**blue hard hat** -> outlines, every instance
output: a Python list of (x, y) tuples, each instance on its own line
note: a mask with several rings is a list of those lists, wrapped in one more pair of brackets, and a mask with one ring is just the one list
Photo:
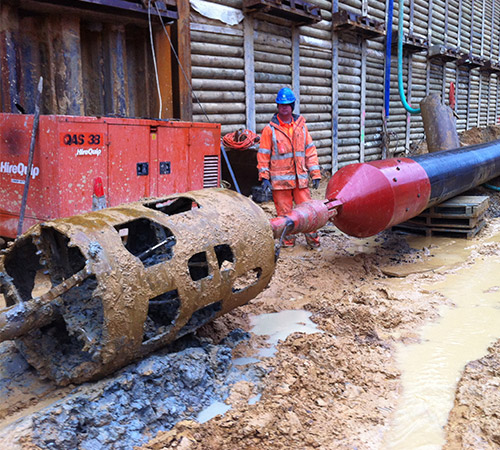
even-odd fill
[(293, 92), (290, 88), (286, 87), (279, 89), (276, 99), (276, 103), (279, 104), (290, 104), (295, 102), (296, 98)]

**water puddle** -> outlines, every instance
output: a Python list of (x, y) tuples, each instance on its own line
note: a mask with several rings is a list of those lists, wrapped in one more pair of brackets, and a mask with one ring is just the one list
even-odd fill
[(462, 264), (469, 256), (474, 247), (462, 239), (455, 240), (447, 238), (413, 236), (409, 236), (405, 238), (411, 248), (424, 251), (425, 257), (420, 261), (380, 267), (383, 273), (389, 276), (396, 277), (405, 277), (411, 274), (433, 271), (438, 272), (444, 267), (448, 269)]
[(385, 436), (383, 449), (394, 450), (434, 450), (441, 449), (445, 442), (444, 427), (453, 404), (456, 386), (465, 365), (485, 355), (488, 347), (500, 336), (498, 325), (500, 321), (500, 256), (492, 255), (475, 262), (474, 266), (461, 269), (454, 274), (446, 276), (445, 281), (428, 286), (428, 289), (438, 291), (453, 301), (454, 307), (444, 306), (440, 312), (441, 316), (439, 320), (423, 327), (420, 334), (422, 342), (414, 345), (400, 346), (398, 362), (402, 372), (402, 393), (391, 428)]
[(295, 332), (302, 332), (308, 334), (322, 332), (310, 319), (311, 313), (304, 310), (286, 310), (276, 313), (264, 314), (257, 316), (252, 316), (251, 321), (252, 327), (251, 332), (258, 335), (265, 335), (269, 336), (266, 342), (272, 346), (260, 350), (257, 356), (264, 357), (273, 356), (276, 351), (276, 345), (279, 340), (285, 340), (291, 334)]
[[(254, 316), (250, 319), (252, 327), (250, 331), (257, 335), (264, 336), (268, 336), (266, 341), (271, 347), (260, 349), (255, 356), (234, 358), (232, 362), (234, 366), (243, 366), (260, 362), (262, 358), (275, 355), (276, 350), (276, 346), (279, 340), (284, 340), (291, 334), (295, 332), (302, 332), (308, 334), (322, 332), (310, 319), (311, 313), (304, 310), (285, 310), (277, 313), (263, 314), (258, 316)], [(231, 408), (224, 403), (219, 402), (215, 402), (200, 413), (197, 419), (200, 423), (209, 420), (219, 414), (223, 414)], [(261, 397), (260, 393), (249, 399), (248, 404), (252, 405), (258, 402)]]
[(233, 359), (232, 363), (236, 366), (243, 366), (256, 363), (260, 361), (260, 359), (251, 357), (241, 357), (239, 358)]
[(207, 407), (198, 413), (196, 420), (200, 423), (204, 423), (218, 415), (223, 415), (232, 408), (231, 406), (219, 401), (215, 401)]

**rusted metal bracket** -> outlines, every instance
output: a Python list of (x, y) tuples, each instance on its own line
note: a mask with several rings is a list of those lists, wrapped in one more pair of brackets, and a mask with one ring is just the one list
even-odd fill
[(376, 21), (368, 17), (353, 13), (353, 12), (341, 9), (337, 12), (332, 14), (332, 18), (333, 30), (337, 32), (346, 32), (363, 37), (365, 39), (374, 39), (380, 37), (385, 36), (385, 26), (382, 22)]
[(428, 59), (432, 61), (439, 61), (444, 63), (459, 60), (461, 53), (458, 49), (439, 44), (437, 44), (430, 47), (428, 53)]
[[(422, 37), (411, 34), (405, 34), (403, 37), (403, 53), (408, 54), (420, 53), (428, 50), (429, 46), (428, 44), (428, 40)], [(392, 51), (397, 53), (398, 39), (398, 35), (397, 30), (393, 30), (393, 34)]]
[(495, 62), (491, 60), (486, 60), (483, 65), (479, 68), (480, 72), (489, 73), (489, 74), (494, 73), (500, 73), (500, 64), (499, 62)]
[(457, 66), (467, 66), (468, 69), (473, 69), (478, 67), (482, 67), (485, 63), (484, 59), (480, 57), (474, 56), (470, 53), (466, 54), (463, 53), (456, 62)]
[(316, 23), (322, 20), (321, 13), (319, 6), (314, 5), (303, 0), (243, 0), (243, 10), (245, 14), (260, 14), (278, 17), (297, 24), (307, 24)]
[[(39, 4), (58, 5), (66, 7), (75, 8), (96, 12), (100, 12), (124, 15), (144, 15), (148, 13), (148, 2), (140, 0), (38, 0)], [(170, 20), (174, 20), (178, 19), (176, 0), (155, 0), (151, 2), (151, 11), (155, 14), (159, 14), (165, 19)], [(25, 4), (24, 0), (21, 0), (21, 5)], [(158, 10), (156, 10), (155, 5), (157, 6)]]

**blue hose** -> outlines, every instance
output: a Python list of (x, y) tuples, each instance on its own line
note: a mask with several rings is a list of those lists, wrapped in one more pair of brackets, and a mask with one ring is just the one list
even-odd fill
[(499, 186), (491, 185), (486, 183), (482, 185), (485, 187), (499, 192), (500, 192), (500, 188)]
[(392, 42), (392, 37), (393, 15), (393, 0), (389, 0), (388, 11), (388, 20), (386, 42), (385, 68), (384, 81), (385, 86), (384, 89), (384, 113), (386, 118), (389, 116), (390, 85), (391, 58)]
[(403, 82), (403, 37), (404, 15), (404, 0), (399, 0), (398, 40), (398, 88), (401, 101), (404, 107), (409, 113), (414, 114), (418, 114), (421, 112), (421, 108), (416, 109), (411, 107), (407, 102), (404, 91)]

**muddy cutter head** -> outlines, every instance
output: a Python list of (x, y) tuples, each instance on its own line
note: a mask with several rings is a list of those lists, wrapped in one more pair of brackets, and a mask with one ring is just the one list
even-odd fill
[(0, 340), (14, 339), (26, 359), (43, 375), (53, 379), (59, 384), (78, 383), (105, 375), (195, 330), (209, 321), (252, 299), (267, 286), (275, 267), (273, 233), (264, 212), (249, 199), (231, 191), (215, 189), (207, 189), (175, 196), (124, 205), (95, 212), (35, 225), (9, 248), (0, 264), (0, 286), (7, 306), (0, 314)]

